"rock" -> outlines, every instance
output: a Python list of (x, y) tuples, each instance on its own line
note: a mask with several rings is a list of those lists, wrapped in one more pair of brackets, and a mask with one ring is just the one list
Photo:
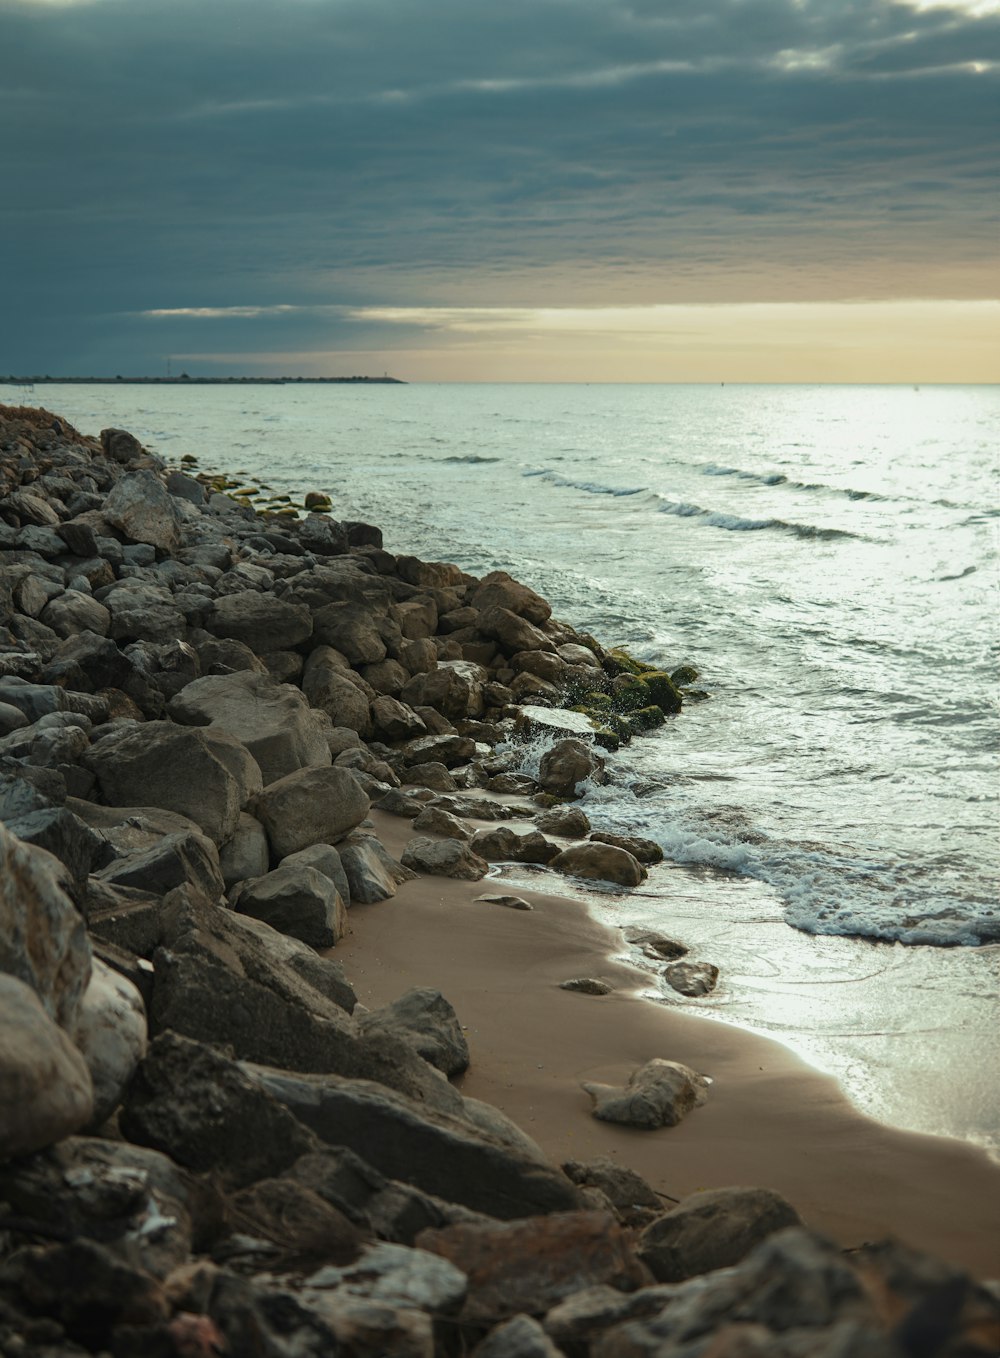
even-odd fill
[(551, 867), (565, 874), (590, 880), (609, 882), (626, 887), (636, 887), (646, 879), (647, 873), (644, 867), (627, 851), (613, 846), (588, 842), (572, 846), (558, 853), (550, 862)]
[(600, 996), (612, 993), (613, 987), (607, 982), (599, 978), (587, 977), (579, 977), (560, 982), (560, 988), (571, 991)]
[(605, 1156), (586, 1163), (571, 1161), (564, 1163), (562, 1169), (577, 1186), (597, 1188), (606, 1197), (623, 1223), (633, 1227), (647, 1224), (652, 1214), (659, 1215), (663, 1209), (663, 1202), (655, 1191), (637, 1172)]
[(16, 730), (21, 729), (29, 725), (28, 719), (21, 710), (8, 703), (0, 702), (0, 737), (5, 736)]
[(521, 911), (531, 911), (534, 907), (524, 899), (515, 895), (505, 894), (484, 894), (475, 898), (477, 902), (500, 906)]
[(545, 834), (554, 834), (565, 838), (578, 839), (585, 837), (590, 831), (590, 821), (583, 811), (575, 807), (554, 807), (536, 815), (534, 819), (538, 829)]
[(198, 1172), (215, 1171), (225, 1184), (236, 1189), (282, 1172), (315, 1145), (314, 1139), (295, 1117), (257, 1082), (244, 1075), (234, 1062), (210, 1047), (173, 1033), (163, 1033), (153, 1042), (130, 1087), (119, 1118), (122, 1131), (129, 1140), (159, 1150), (181, 1165)]
[(474, 663), (462, 660), (439, 662), (436, 668), (426, 673), (418, 673), (405, 685), (400, 695), (401, 700), (413, 708), (432, 707), (447, 718), (456, 719), (481, 716), (485, 710), (483, 691), (487, 678), (486, 671)]
[(218, 852), (211, 840), (197, 832), (180, 831), (165, 834), (148, 849), (119, 857), (95, 875), (104, 884), (119, 887), (130, 887), (146, 893), (161, 896), (187, 883), (212, 901), (218, 900), (224, 893), (224, 883), (219, 864)]
[(451, 1005), (437, 990), (417, 987), (410, 990), (380, 1009), (364, 1016), (360, 1022), (363, 1034), (375, 1030), (391, 1032), (409, 1042), (422, 1057), (449, 1077), (463, 1073), (469, 1067), (469, 1049), (460, 1024)]
[(444, 765), (435, 762), (415, 766), (407, 770), (406, 777), (407, 783), (411, 785), (428, 788), (434, 791), (445, 792), (458, 790), (458, 783)]
[(639, 1241), (640, 1256), (659, 1282), (674, 1282), (736, 1264), (764, 1239), (788, 1227), (802, 1225), (799, 1215), (782, 1196), (768, 1189), (737, 1187), (698, 1192), (688, 1196), (676, 1207), (646, 1227)]
[(548, 1337), (541, 1325), (530, 1316), (520, 1314), (494, 1328), (490, 1333), (473, 1351), (473, 1358), (561, 1358), (561, 1352)]
[(450, 768), (467, 762), (477, 754), (475, 742), (456, 735), (430, 735), (408, 742), (401, 751), (405, 762), (409, 766), (435, 762), (439, 762)]
[(711, 993), (715, 989), (719, 975), (719, 968), (712, 963), (682, 962), (675, 962), (663, 969), (663, 976), (672, 989), (688, 997), (700, 997)]
[(275, 856), (282, 858), (315, 844), (335, 842), (366, 818), (370, 804), (369, 799), (349, 770), (335, 766), (301, 769), (270, 783), (251, 803), (250, 810), (265, 828)]
[(321, 1265), (345, 1265), (357, 1258), (363, 1242), (363, 1235), (341, 1212), (303, 1184), (289, 1177), (262, 1179), (229, 1197), (227, 1215), (231, 1230), (258, 1241), (265, 1240), (275, 1247), (266, 1256), (269, 1269), (276, 1272), (298, 1272)]
[(501, 862), (508, 861), (544, 864), (552, 860), (559, 852), (558, 848), (537, 831), (518, 833), (505, 826), (498, 826), (489, 830), (481, 830), (474, 835), (471, 846), (473, 852), (490, 862)]
[(433, 1110), (369, 1080), (295, 1076), (282, 1071), (255, 1066), (243, 1068), (325, 1142), (352, 1149), (382, 1173), (452, 1202), (501, 1219), (576, 1208), (579, 1204), (576, 1190), (559, 1171), (490, 1135), (476, 1131), (465, 1121)]
[(261, 877), (248, 880), (241, 885), (233, 901), (235, 910), (262, 920), (277, 930), (318, 949), (334, 946), (346, 931), (346, 907), (331, 879), (312, 867), (284, 863), (275, 870)]
[(340, 1268), (326, 1267), (306, 1279), (304, 1297), (307, 1302), (323, 1311), (328, 1298), (347, 1296), (363, 1297), (385, 1305), (424, 1310), (436, 1314), (455, 1313), (460, 1307), (468, 1290), (465, 1272), (437, 1254), (386, 1242), (366, 1246), (355, 1264)]
[(339, 850), (344, 872), (348, 880), (351, 903), (367, 904), (387, 899), (395, 895), (398, 882), (414, 875), (408, 872), (402, 875), (402, 868), (384, 850), (379, 841), (371, 835), (353, 835), (339, 846)]
[(578, 785), (604, 766), (603, 762), (583, 740), (566, 738), (556, 742), (542, 757), (539, 766), (538, 782), (542, 789), (557, 796), (571, 798), (577, 796)]
[(308, 608), (279, 598), (272, 594), (251, 589), (217, 597), (207, 620), (207, 630), (216, 636), (242, 642), (258, 655), (264, 652), (292, 649), (309, 638), (313, 630), (313, 619)]
[(381, 695), (370, 703), (370, 715), (375, 734), (379, 737), (388, 741), (409, 740), (418, 738), (426, 734), (427, 729), (425, 723), (409, 706), (393, 697)]
[(592, 842), (610, 845), (626, 850), (642, 864), (649, 865), (661, 862), (664, 857), (663, 849), (656, 841), (632, 835), (620, 835), (595, 831), (588, 836)]
[(333, 647), (347, 658), (352, 666), (369, 665), (382, 661), (386, 656), (386, 648), (373, 613), (363, 604), (348, 602), (332, 602), (317, 610), (314, 615), (313, 624), (315, 638), (318, 643)]
[(690, 1111), (704, 1102), (709, 1080), (680, 1063), (654, 1058), (633, 1072), (624, 1089), (585, 1081), (581, 1086), (593, 1099), (593, 1114), (598, 1120), (620, 1123), (646, 1130), (675, 1125)]
[[(438, 835), (470, 842), (474, 832), (469, 825), (457, 817), (439, 807), (422, 807), (422, 803), (415, 804), (421, 808), (413, 821), (413, 829), (423, 835)], [(380, 810), (383, 803), (378, 803)]]
[(105, 501), (101, 511), (106, 519), (132, 542), (147, 543), (163, 551), (170, 551), (180, 545), (180, 518), (176, 505), (161, 481), (149, 471), (139, 470), (125, 475), (116, 483)]
[(470, 605), (481, 612), (494, 607), (503, 607), (535, 624), (544, 624), (551, 617), (551, 608), (547, 601), (528, 587), (515, 580), (504, 571), (494, 571), (481, 579), (469, 598)]
[(401, 858), (403, 865), (420, 872), (465, 880), (480, 880), (488, 870), (487, 862), (473, 853), (466, 841), (455, 839), (436, 840), (425, 837), (417, 837), (408, 842)]
[(59, 638), (69, 638), (86, 631), (106, 637), (110, 631), (111, 617), (110, 611), (90, 595), (75, 589), (68, 589), (58, 597), (49, 602), (40, 614), (40, 621), (52, 629)]
[(154, 721), (112, 732), (93, 745), (84, 757), (84, 764), (95, 773), (104, 798), (111, 805), (149, 805), (173, 811), (194, 820), (215, 843), (220, 844), (231, 837), (237, 825), (243, 801), (243, 788), (229, 765), (229, 756), (203, 731), (184, 728), (167, 721)]
[(57, 1322), (68, 1339), (82, 1344), (89, 1352), (109, 1351), (119, 1326), (142, 1327), (166, 1320), (170, 1311), (161, 1284), (143, 1270), (130, 1265), (96, 1241), (80, 1239), (66, 1244), (35, 1247), (19, 1251), (3, 1268), (2, 1291), (29, 1314)]
[(157, 1151), (122, 1142), (91, 1137), (69, 1137), (42, 1153), (0, 1167), (0, 1196), (14, 1213), (69, 1235), (99, 1241), (124, 1260), (161, 1279), (188, 1259), (195, 1238), (216, 1228), (217, 1195)]
[(91, 974), (91, 952), (83, 919), (64, 889), (64, 870), (57, 860), (42, 850), (26, 846), (0, 824), (0, 972), (9, 973), (35, 990), (47, 1014), (66, 1029), (75, 1022)]
[[(233, 916), (238, 921), (244, 953), (249, 942), (247, 934), (256, 935), (262, 945), (262, 956), (265, 962), (263, 974), (269, 977), (273, 989), (276, 985), (279, 975), (288, 980), (290, 972), (306, 983), (310, 990), (350, 1014), (357, 1004), (357, 998), (345, 975), (343, 966), (331, 957), (318, 955), (312, 948), (286, 935), (279, 933), (266, 924), (249, 916)], [(310, 1001), (314, 1011), (316, 1007), (315, 994)]]
[(43, 808), (8, 820), (0, 814), (5, 823), (8, 831), (24, 843), (48, 851), (64, 865), (75, 883), (82, 884), (89, 875), (95, 864), (103, 860), (105, 844), (83, 821), (64, 806)]
[(507, 655), (536, 650), (554, 651), (554, 646), (550, 639), (532, 623), (503, 607), (491, 607), (481, 612), (478, 625), (479, 630), (484, 636), (497, 640)]
[(91, 1077), (94, 1100), (92, 1124), (98, 1126), (105, 1122), (120, 1102), (124, 1090), (146, 1050), (147, 1029), (145, 1008), (141, 994), (131, 982), (95, 957), (91, 978), (73, 1029), (73, 1040), (85, 1059)]
[(265, 786), (302, 768), (329, 765), (331, 760), (324, 722), (310, 709), (301, 692), (291, 685), (277, 685), (269, 675), (243, 670), (233, 674), (204, 676), (191, 682), (171, 700), (168, 710), (172, 719), (185, 725), (224, 731), (244, 745), (259, 765)]
[(460, 1318), (467, 1324), (489, 1324), (522, 1313), (540, 1315), (570, 1295), (586, 1287), (603, 1284), (631, 1291), (649, 1279), (632, 1250), (627, 1232), (606, 1212), (573, 1211), (556, 1213), (532, 1220), (469, 1225), (462, 1224), (421, 1233), (416, 1246), (460, 1264), (469, 1277), (469, 1292)]
[(233, 835), (219, 851), (219, 867), (227, 890), (236, 883), (250, 878), (263, 876), (269, 869), (269, 844), (263, 827), (257, 819), (242, 811)]
[[(370, 734), (372, 727), (372, 712), (369, 698), (364, 691), (357, 676), (353, 676), (348, 663), (339, 651), (329, 646), (318, 646), (310, 654), (305, 665), (302, 678), (302, 689), (310, 705), (327, 713), (335, 725), (346, 727), (364, 735)], [(383, 703), (396, 701), (384, 698), (373, 700)]]
[(282, 860), (281, 866), (297, 866), (313, 868), (328, 878), (335, 886), (345, 906), (351, 906), (351, 890), (350, 883), (339, 852), (331, 844), (319, 843), (308, 847), (288, 856)]
[(0, 1160), (33, 1152), (71, 1135), (89, 1122), (93, 1112), (93, 1088), (85, 1060), (64, 1031), (58, 1027), (42, 1005), (38, 995), (29, 985), (12, 975), (0, 974), (0, 1109)]
[(686, 946), (657, 932), (634, 926), (629, 926), (622, 931), (626, 941), (639, 946), (647, 957), (662, 960), (673, 960), (685, 956), (688, 951)]

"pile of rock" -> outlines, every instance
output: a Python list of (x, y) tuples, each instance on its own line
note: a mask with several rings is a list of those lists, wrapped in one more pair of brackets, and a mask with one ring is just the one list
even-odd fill
[[(361, 1012), (343, 968), (326, 953), (343, 935), (351, 906), (385, 899), (417, 870), (478, 879), (491, 861), (533, 862), (626, 887), (640, 883), (657, 849), (641, 839), (594, 836), (580, 809), (558, 805), (603, 769), (592, 742), (564, 733), (531, 781), (497, 745), (517, 730), (519, 701), (558, 703), (574, 684), (596, 692), (622, 675), (594, 641), (553, 620), (545, 600), (501, 572), (477, 581), (457, 569), (385, 552), (378, 529), (317, 514), (275, 522), (161, 463), (121, 430), (90, 441), (45, 412), (0, 407), (0, 1354), (161, 1355), (604, 1354), (799, 1353), (904, 1354), (914, 1310), (945, 1298), (947, 1343), (971, 1345), (990, 1315), (991, 1296), (946, 1268), (895, 1250), (848, 1259), (807, 1231), (775, 1195), (698, 1195), (670, 1211), (641, 1179), (609, 1164), (555, 1166), (499, 1111), (462, 1096), (451, 1081), (470, 1061), (460, 1024), (442, 995), (417, 989), (375, 1013)], [(599, 1115), (637, 1122), (703, 1097), (698, 1075), (655, 1062), (621, 1091), (593, 1088)], [(414, 836), (398, 862), (378, 839), (368, 815), (371, 803), (414, 820)], [(543, 803), (534, 830), (474, 829), (468, 821), (513, 816), (497, 797), (529, 793)]]

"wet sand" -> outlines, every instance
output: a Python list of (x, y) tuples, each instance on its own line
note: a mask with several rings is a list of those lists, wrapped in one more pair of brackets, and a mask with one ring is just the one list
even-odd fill
[[(438, 988), (450, 1000), (467, 1032), (473, 1066), (460, 1083), (463, 1092), (501, 1107), (556, 1161), (610, 1156), (638, 1170), (667, 1198), (680, 1198), (699, 1189), (741, 1184), (771, 1187), (787, 1196), (809, 1225), (850, 1246), (890, 1235), (961, 1265), (984, 1277), (1000, 1277), (1000, 1166), (966, 1143), (896, 1131), (859, 1114), (832, 1079), (813, 1071), (783, 1045), (711, 1020), (679, 1014), (638, 997), (649, 978), (612, 957), (622, 949), (619, 936), (589, 918), (579, 902), (517, 889), (535, 907), (529, 913), (475, 902), (477, 895), (509, 889), (501, 884), (423, 877), (403, 885), (391, 901), (351, 908), (351, 932), (336, 949), (362, 1002), (373, 1009), (416, 985)], [(679, 1060), (712, 1078), (708, 1101), (677, 1127), (647, 1133), (596, 1121), (580, 1080), (622, 1084), (634, 1068), (654, 1056)], [(396, 855), (413, 832), (404, 819), (374, 813), (379, 835)], [(606, 997), (563, 991), (558, 983), (574, 976), (601, 976), (616, 988)]]

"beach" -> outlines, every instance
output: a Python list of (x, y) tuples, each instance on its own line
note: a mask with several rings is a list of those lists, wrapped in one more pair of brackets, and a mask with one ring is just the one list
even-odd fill
[[(970, 1143), (897, 1131), (862, 1114), (837, 1084), (782, 1045), (697, 1013), (719, 982), (719, 969), (659, 929), (636, 933), (653, 898), (666, 921), (680, 872), (640, 827), (591, 823), (633, 742), (652, 751), (699, 702), (693, 667), (653, 664), (559, 619), (541, 593), (501, 568), (476, 577), (453, 563), (392, 552), (372, 522), (334, 518), (321, 494), (301, 508), (278, 494), (256, 509), (247, 486), (189, 460), (171, 466), (120, 427), (89, 438), (49, 411), (0, 407), (0, 602), (0, 1201), (0, 1341), (68, 1342), (68, 1352), (189, 1354), (193, 1334), (208, 1352), (371, 1355), (506, 1354), (529, 1337), (539, 1353), (618, 1356), (639, 1343), (666, 1355), (741, 1341), (745, 1324), (771, 1352), (821, 1353), (862, 1342), (894, 1356), (929, 1306), (947, 1342), (987, 1353), (998, 1329), (997, 1260), (1000, 1165)], [(661, 972), (676, 997), (669, 1005), (648, 997)]]

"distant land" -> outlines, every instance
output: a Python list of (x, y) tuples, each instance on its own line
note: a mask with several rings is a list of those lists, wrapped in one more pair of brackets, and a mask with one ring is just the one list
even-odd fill
[(309, 384), (406, 384), (402, 380), (387, 376), (315, 377), (292, 376), (272, 377), (250, 376), (192, 376), (182, 374), (178, 376), (139, 376), (133, 377), (61, 376), (41, 375), (0, 377), (0, 384), (21, 386), (55, 384), (164, 385), (216, 385), (237, 384), (260, 385)]

